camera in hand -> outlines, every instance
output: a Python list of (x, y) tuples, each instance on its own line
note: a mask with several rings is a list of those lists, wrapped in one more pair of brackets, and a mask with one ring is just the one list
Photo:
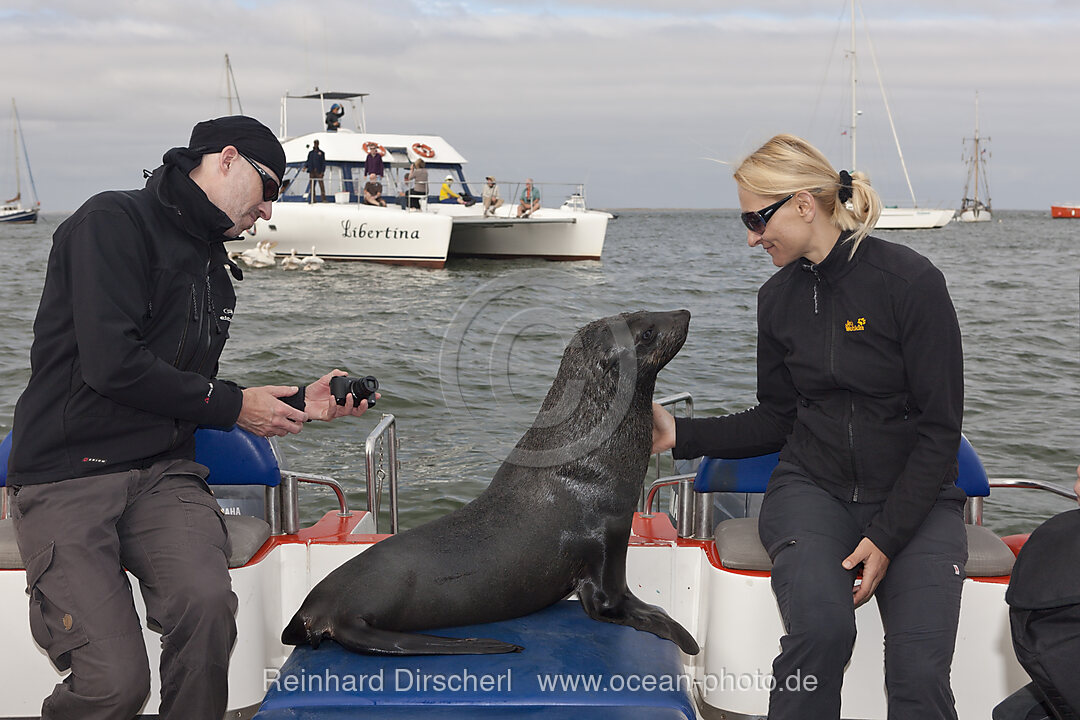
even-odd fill
[(330, 390), (338, 406), (345, 406), (347, 397), (351, 394), (354, 400), (354, 407), (359, 405), (362, 400), (367, 400), (369, 409), (376, 404), (376, 392), (379, 386), (377, 379), (371, 375), (363, 377), (355, 378), (347, 376), (335, 376), (330, 379)]

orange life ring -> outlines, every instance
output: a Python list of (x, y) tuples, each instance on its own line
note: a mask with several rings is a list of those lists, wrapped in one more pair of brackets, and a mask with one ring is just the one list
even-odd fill
[(363, 147), (364, 151), (370, 154), (372, 146), (376, 148), (379, 155), (384, 157), (386, 153), (386, 148), (378, 143), (372, 141), (364, 144)]
[(411, 148), (418, 156), (429, 159), (435, 157), (435, 151), (428, 145), (420, 143), (414, 143)]

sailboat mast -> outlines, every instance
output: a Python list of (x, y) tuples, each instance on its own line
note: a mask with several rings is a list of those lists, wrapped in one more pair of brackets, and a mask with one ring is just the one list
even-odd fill
[(229, 115), (233, 115), (232, 102), (234, 91), (240, 115), (243, 115), (242, 103), (240, 99), (229, 57), (226, 52), (225, 57), (226, 79), (227, 90), (228, 112)]
[(851, 64), (851, 123), (850, 127), (851, 157), (851, 167), (853, 172), (857, 169), (856, 146), (857, 112), (856, 89), (857, 78), (856, 65), (856, 41), (855, 18), (855, 0), (851, 0), (851, 48), (850, 52)]
[(16, 193), (16, 201), (21, 197), (21, 189), (20, 174), (18, 156), (19, 151), (18, 144), (18, 128), (16, 107), (14, 98), (12, 98), (12, 117), (13, 139), (13, 157), (15, 165)]
[(975, 207), (979, 208), (979, 167), (981, 158), (980, 153), (980, 144), (978, 114), (978, 91), (975, 92), (975, 120), (974, 143), (974, 169), (975, 189), (974, 193)]

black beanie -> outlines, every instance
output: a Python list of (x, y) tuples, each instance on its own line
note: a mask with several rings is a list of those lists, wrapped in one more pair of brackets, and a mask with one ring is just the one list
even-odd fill
[[(219, 152), (228, 145), (234, 146), (245, 156), (264, 165), (274, 172), (279, 180), (283, 178), (286, 164), (285, 155), (281, 145), (271, 130), (253, 118), (239, 115), (235, 115), (200, 122), (193, 128), (186, 154), (201, 156)], [(165, 155), (165, 162), (170, 162), (170, 155), (174, 154), (175, 148)]]

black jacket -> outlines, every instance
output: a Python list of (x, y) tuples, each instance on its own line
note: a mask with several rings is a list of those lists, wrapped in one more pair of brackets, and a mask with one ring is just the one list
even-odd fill
[(232, 426), (242, 406), (241, 390), (233, 384), (214, 379), (219, 357), (229, 332), (236, 297), (225, 265), (231, 265), (222, 242), (233, 222), (209, 200), (183, 169), (171, 163), (158, 168), (141, 191), (105, 192), (90, 199), (55, 231), (43, 292), (34, 325), (30, 382), (16, 405), (8, 484), (33, 484), (146, 467), (161, 459), (193, 458), (195, 425)]
[(910, 249), (872, 237), (864, 238), (853, 259), (844, 233), (827, 258), (816, 266), (803, 258), (781, 269), (760, 288), (758, 296), (758, 406), (739, 414), (705, 419), (677, 420), (675, 457), (709, 456), (736, 458), (781, 451), (780, 459), (799, 465), (812, 479), (836, 497), (855, 502), (884, 502), (883, 508), (865, 533), (890, 559), (910, 540), (939, 496), (961, 499), (965, 496), (955, 485), (963, 405), (963, 365), (960, 330), (942, 273), (924, 257)]

